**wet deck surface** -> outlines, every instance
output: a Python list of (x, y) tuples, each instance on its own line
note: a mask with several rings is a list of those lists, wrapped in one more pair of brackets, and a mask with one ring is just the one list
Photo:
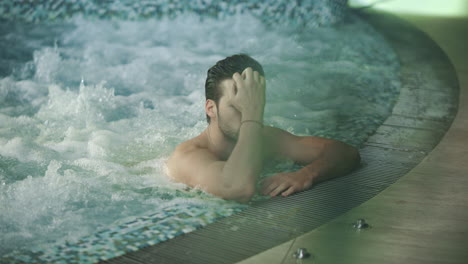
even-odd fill
[[(283, 249), (276, 252), (288, 252), (300, 245), (308, 245), (306, 240), (291, 240), (325, 224), (365, 202), (387, 188), (421, 162), (445, 134), (455, 117), (458, 98), (458, 84), (455, 72), (444, 53), (425, 35), (407, 23), (393, 16), (367, 15), (369, 20), (388, 40), (401, 59), (401, 94), (392, 114), (360, 150), (362, 158), (361, 167), (352, 174), (319, 184), (310, 190), (287, 198), (280, 197), (257, 203), (239, 214), (223, 219), (204, 228), (157, 245), (124, 255), (101, 263), (232, 263), (240, 261), (279, 245)], [(345, 233), (352, 229), (350, 221), (355, 218), (348, 218), (334, 229)], [(324, 242), (334, 241), (337, 246), (340, 238), (335, 231), (332, 236), (328, 236)], [(291, 262), (284, 254), (278, 254), (274, 263)], [(252, 259), (250, 263), (265, 263)]]

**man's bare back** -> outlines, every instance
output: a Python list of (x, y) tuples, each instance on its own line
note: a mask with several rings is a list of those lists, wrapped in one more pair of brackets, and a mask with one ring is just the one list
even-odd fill
[[(255, 187), (265, 161), (273, 159), (288, 159), (305, 166), (296, 172), (280, 173), (263, 181), (261, 192), (265, 195), (275, 196), (279, 194), (285, 196), (308, 189), (317, 182), (348, 173), (360, 162), (358, 149), (339, 141), (311, 136), (302, 137), (291, 134), (283, 130), (263, 125), (263, 113), (265, 102), (265, 79), (260, 64), (246, 55), (234, 55), (219, 62), (208, 71), (205, 109), (209, 122), (208, 126), (200, 135), (177, 146), (167, 163), (169, 175), (172, 179), (223, 198), (247, 203), (256, 192)], [(209, 89), (218, 89), (212, 99)], [(222, 76), (216, 80), (217, 75)]]

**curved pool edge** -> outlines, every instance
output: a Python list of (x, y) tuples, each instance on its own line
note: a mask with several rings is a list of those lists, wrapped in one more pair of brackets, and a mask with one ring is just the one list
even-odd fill
[[(387, 187), (418, 164), (443, 136), (450, 125), (456, 112), (455, 102), (458, 91), (453, 69), (445, 56), (440, 50), (429, 57), (434, 61), (421, 63), (421, 58), (426, 59), (428, 50), (420, 49), (415, 53), (413, 49), (418, 47), (416, 42), (407, 55), (396, 48), (397, 53), (404, 58), (413, 59), (402, 63), (402, 92), (393, 113), (368, 141), (361, 150), (363, 160), (361, 168), (349, 175), (321, 184), (309, 191), (287, 198), (276, 198), (253, 206), (245, 211), (217, 222), (197, 231), (173, 239), (169, 241), (115, 258), (105, 263), (178, 263), (182, 262), (199, 263), (232, 263), (249, 257), (271, 248), (268, 252), (285, 252), (300, 239), (290, 240), (307, 232), (320, 230), (338, 219), (347, 215), (369, 202), (381, 196), (380, 191), (387, 192)], [(442, 88), (447, 90), (438, 94), (434, 90), (424, 86), (424, 80), (416, 77), (420, 69), (414, 66), (419, 64), (420, 68), (425, 65), (427, 70), (438, 72), (432, 78), (445, 76), (445, 81), (441, 82)], [(438, 118), (434, 103), (442, 99), (447, 101), (446, 114)], [(398, 37), (403, 37), (403, 42), (399, 46), (405, 46), (404, 37), (414, 37), (414, 31), (408, 30), (406, 35), (400, 36), (394, 34), (393, 44), (398, 43)], [(436, 45), (429, 43), (429, 50), (438, 49)], [(439, 62), (438, 67), (430, 67), (432, 62)], [(405, 70), (414, 73), (405, 78)], [(279, 263), (284, 258), (277, 258), (272, 263)], [(423, 34), (418, 37), (427, 42), (427, 38)], [(277, 245), (285, 248), (281, 251), (275, 250)], [(260, 263), (253, 256), (253, 263)], [(349, 229), (349, 220), (344, 226)], [(417, 104), (407, 104), (416, 100)], [(390, 21), (397, 18), (387, 17)], [(374, 22), (381, 18), (374, 17)], [(404, 67), (410, 64), (414, 67)]]
[[(297, 263), (292, 254), (299, 248), (307, 248), (312, 254), (310, 259), (306, 259), (301, 263), (466, 263), (468, 256), (466, 249), (468, 242), (468, 196), (466, 191), (468, 187), (467, 167), (468, 152), (468, 126), (468, 57), (462, 48), (468, 41), (466, 37), (460, 40), (463, 32), (468, 37), (468, 18), (436, 18), (408, 16), (401, 16), (415, 27), (430, 33), (431, 39), (441, 47), (453, 63), (458, 76), (460, 91), (458, 111), (450, 127), (434, 149), (419, 163), (396, 182), (373, 198), (322, 226), (308, 233), (240, 262), (244, 264), (255, 263)], [(383, 16), (391, 16), (386, 12), (370, 10), (365, 12), (374, 22)], [(365, 219), (371, 228), (358, 230), (352, 227), (357, 219)]]

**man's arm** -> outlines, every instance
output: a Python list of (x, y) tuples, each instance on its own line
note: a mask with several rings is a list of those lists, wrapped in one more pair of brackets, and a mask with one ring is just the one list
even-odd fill
[(281, 173), (264, 180), (262, 192), (265, 195), (275, 196), (279, 194), (283, 196), (287, 196), (293, 193), (309, 189), (313, 183), (316, 183), (349, 173), (360, 163), (360, 156), (357, 149), (345, 143), (335, 140), (312, 136), (304, 137), (296, 136), (280, 129), (272, 128), (273, 138), (279, 141), (279, 154), (294, 161), (299, 164), (305, 165), (301, 170), (290, 173)]
[(263, 114), (265, 103), (265, 78), (248, 66), (241, 75), (235, 72), (233, 78), (237, 92), (234, 89), (225, 91), (231, 105), (241, 113), (241, 122), (239, 130), (239, 136), (235, 146), (224, 166), (221, 175), (222, 180), (225, 184), (232, 185), (236, 189), (240, 188), (246, 195), (247, 202), (254, 195), (256, 182), (263, 166), (262, 161), (262, 154), (263, 142), (262, 137), (263, 125)]
[[(247, 202), (254, 195), (256, 182), (258, 177), (261, 172), (263, 166), (262, 161), (262, 141), (261, 137), (262, 131), (262, 126), (253, 122), (246, 122), (241, 125), (238, 140), (229, 158), (222, 169), (221, 179), (225, 187), (232, 190), (233, 194), (228, 194), (235, 197), (238, 193), (242, 194), (241, 199), (236, 199), (242, 202)], [(221, 197), (226, 196), (221, 193)], [(230, 199), (228, 196), (226, 199)]]

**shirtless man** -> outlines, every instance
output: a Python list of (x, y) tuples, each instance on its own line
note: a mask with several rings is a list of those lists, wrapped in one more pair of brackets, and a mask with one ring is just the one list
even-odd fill
[(265, 102), (265, 79), (262, 67), (256, 60), (244, 54), (240, 54), (225, 58), (209, 69), (205, 85), (206, 100), (205, 104), (208, 126), (200, 135), (177, 146), (167, 163), (169, 176), (175, 180), (205, 191), (225, 199), (248, 202), (255, 193), (257, 180), (262, 170), (263, 162), (269, 160), (288, 159), (305, 166), (296, 172), (280, 173), (265, 179), (261, 184), (261, 192), (265, 195), (275, 196), (280, 194), (286, 196), (308, 189), (315, 183), (348, 173), (360, 163), (360, 156), (357, 149), (340, 141), (311, 136), (297, 136), (280, 129), (263, 125), (263, 117)]

